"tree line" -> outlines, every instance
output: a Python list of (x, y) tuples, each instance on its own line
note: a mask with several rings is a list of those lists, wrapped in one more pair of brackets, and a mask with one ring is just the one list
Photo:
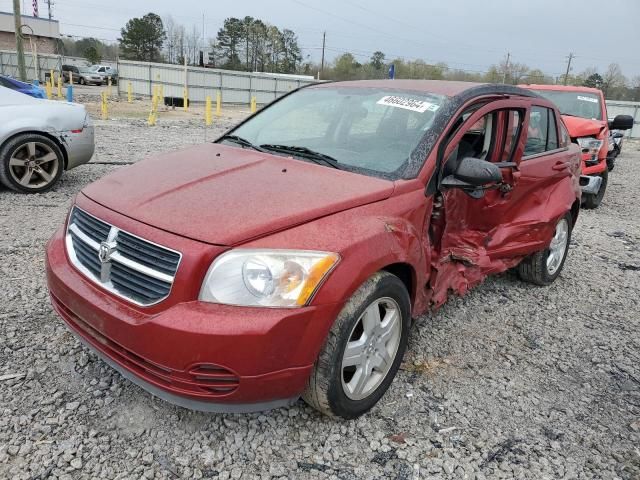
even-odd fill
[(553, 76), (524, 64), (505, 59), (482, 72), (453, 68), (442, 62), (431, 64), (419, 59), (387, 58), (383, 51), (377, 51), (364, 61), (359, 61), (354, 54), (346, 52), (327, 62), (324, 67), (303, 57), (295, 32), (287, 28), (282, 29), (254, 17), (226, 18), (214, 37), (205, 39), (203, 34), (195, 25), (189, 29), (169, 16), (163, 19), (155, 13), (148, 13), (142, 17), (130, 19), (122, 29), (118, 44), (109, 44), (93, 38), (87, 38), (75, 41), (67, 39), (63, 41), (64, 54), (82, 56), (97, 64), (102, 59), (115, 60), (116, 56), (126, 59), (179, 64), (202, 65), (223, 69), (311, 75), (330, 80), (375, 79), (387, 78), (389, 65), (395, 65), (395, 78), (452, 80), (516, 84), (525, 83), (583, 85), (602, 89), (607, 98), (640, 101), (640, 75), (630, 79), (626, 77), (617, 63), (612, 63), (602, 74), (595, 68), (589, 68), (579, 73)]
[[(531, 68), (525, 64), (509, 61), (506, 58), (482, 72), (453, 68), (443, 62), (430, 64), (421, 59), (407, 60), (401, 58), (387, 59), (383, 52), (376, 50), (366, 62), (359, 62), (353, 54), (348, 52), (341, 54), (321, 72), (322, 79), (341, 80), (372, 79), (388, 78), (389, 65), (393, 64), (395, 69), (395, 78), (465, 81), (491, 83), (524, 84), (562, 84), (600, 88), (609, 99), (640, 101), (640, 75), (628, 79), (623, 73), (619, 64), (613, 62), (602, 75), (594, 66), (579, 73), (551, 76), (536, 68)], [(321, 66), (317, 64), (303, 64), (303, 73), (312, 74), (320, 72)]]

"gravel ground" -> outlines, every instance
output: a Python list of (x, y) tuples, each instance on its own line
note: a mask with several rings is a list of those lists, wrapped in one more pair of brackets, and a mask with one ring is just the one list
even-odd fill
[[(44, 278), (43, 245), (63, 220), (75, 192), (120, 165), (90, 164), (67, 173), (52, 193), (29, 196), (0, 191), (0, 394), (0, 478), (211, 478), (458, 479), (509, 478), (554, 479), (640, 479), (640, 234), (640, 147), (629, 142), (610, 179), (609, 191), (600, 209), (581, 213), (563, 275), (549, 288), (538, 288), (519, 282), (511, 272), (491, 279), (463, 298), (452, 298), (437, 314), (422, 318), (413, 331), (404, 365), (386, 396), (369, 414), (355, 421), (336, 421), (321, 416), (301, 402), (292, 408), (251, 415), (216, 415), (189, 411), (161, 402), (119, 376), (70, 335), (50, 307)], [(135, 162), (150, 154), (204, 141), (204, 130), (193, 120), (149, 128), (140, 120), (98, 121), (96, 162)], [(227, 117), (218, 123), (218, 131), (233, 120)]]

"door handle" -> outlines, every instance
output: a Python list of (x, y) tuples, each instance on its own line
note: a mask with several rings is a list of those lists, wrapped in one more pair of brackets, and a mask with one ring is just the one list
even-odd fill
[(559, 171), (564, 170), (569, 168), (570, 164), (569, 162), (558, 162), (551, 168), (554, 170)]

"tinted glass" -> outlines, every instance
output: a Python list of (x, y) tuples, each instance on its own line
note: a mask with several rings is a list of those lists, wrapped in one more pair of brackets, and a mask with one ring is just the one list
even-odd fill
[(545, 107), (533, 106), (531, 110), (524, 155), (526, 156), (539, 154), (550, 150), (554, 150), (558, 148), (558, 140), (556, 123), (554, 111)]
[(547, 141), (547, 150), (553, 150), (558, 148), (558, 138), (556, 121), (555, 114), (554, 110), (547, 109), (548, 113), (549, 123), (549, 127)]

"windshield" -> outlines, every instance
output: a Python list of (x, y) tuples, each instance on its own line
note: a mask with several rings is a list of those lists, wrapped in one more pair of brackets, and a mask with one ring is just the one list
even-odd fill
[[(273, 151), (273, 146), (301, 147), (332, 158), (339, 168), (377, 176), (381, 174), (387, 177), (402, 168), (426, 131), (431, 127), (435, 114), (446, 98), (431, 94), (373, 88), (334, 87), (304, 88), (284, 98), (261, 112), (233, 131), (232, 134), (260, 147)], [(296, 157), (296, 153), (279, 148), (277, 153)], [(227, 141), (237, 146), (237, 142)]]
[(591, 93), (578, 91), (564, 91), (544, 90), (534, 90), (535, 92), (556, 104), (561, 113), (587, 119), (598, 120), (602, 120), (602, 110), (599, 95)]

